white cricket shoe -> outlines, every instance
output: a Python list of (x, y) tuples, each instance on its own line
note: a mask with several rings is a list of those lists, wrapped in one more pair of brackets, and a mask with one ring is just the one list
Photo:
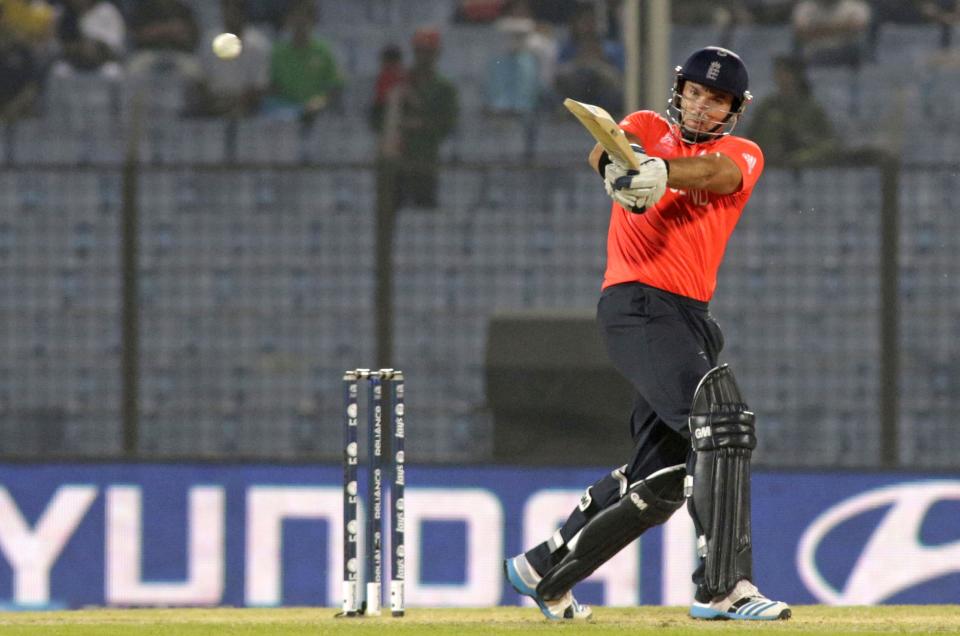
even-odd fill
[(729, 594), (724, 597), (705, 603), (694, 601), (690, 611), (690, 616), (697, 619), (720, 620), (785, 620), (790, 618), (792, 614), (790, 607), (785, 603), (768, 599), (761, 594), (756, 586), (747, 579), (741, 579)]
[(518, 593), (528, 596), (535, 601), (543, 614), (550, 620), (586, 620), (592, 618), (592, 611), (589, 606), (582, 605), (578, 603), (569, 589), (562, 597), (553, 601), (547, 601), (540, 596), (536, 590), (537, 585), (542, 578), (529, 563), (524, 554), (504, 560), (504, 572), (507, 579)]

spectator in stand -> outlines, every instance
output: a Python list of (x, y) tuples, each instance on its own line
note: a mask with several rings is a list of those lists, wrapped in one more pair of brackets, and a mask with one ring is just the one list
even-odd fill
[(268, 114), (298, 117), (307, 124), (321, 111), (338, 106), (343, 83), (334, 57), (328, 45), (313, 34), (317, 16), (314, 0), (298, 0), (291, 4), (286, 19), (286, 25), (292, 37), (275, 42), (271, 56), (271, 91), (264, 106)]
[[(517, 3), (510, 0), (459, 0), (453, 15), (453, 21), (458, 23), (485, 24), (491, 23), (500, 18), (511, 14), (511, 7)], [(567, 24), (579, 5), (586, 0), (525, 0), (523, 4), (529, 5), (533, 17), (540, 25), (559, 26)]]
[(790, 23), (795, 0), (741, 0), (739, 3), (745, 13), (739, 14), (744, 18), (749, 16), (749, 20), (757, 24), (782, 25)]
[(799, 165), (824, 161), (834, 157), (840, 149), (840, 145), (834, 133), (828, 116), (813, 94), (801, 60), (793, 56), (781, 56), (774, 60), (774, 78), (777, 90), (758, 104), (750, 118), (751, 124), (745, 136), (755, 142), (762, 148), (767, 165)]
[(540, 79), (538, 58), (527, 45), (528, 39), (534, 32), (535, 26), (532, 19), (523, 17), (503, 17), (496, 22), (496, 28), (507, 37), (507, 49), (494, 55), (489, 59), (485, 90), (485, 108), (493, 114), (529, 116), (537, 109), (540, 93)]
[(940, 26), (940, 47), (946, 50), (952, 48), (953, 42), (953, 29), (960, 24), (960, 2), (956, 0), (915, 0), (922, 15), (928, 20)]
[(872, 22), (872, 9), (865, 0), (802, 0), (795, 6), (792, 16), (796, 51), (807, 65), (840, 66), (860, 67), (868, 55)]
[(534, 18), (537, 20), (538, 24), (547, 24), (551, 26), (561, 26), (568, 23), (580, 4), (581, 0), (529, 0), (529, 4)]
[(554, 31), (554, 25), (541, 19), (534, 10), (534, 0), (511, 0), (504, 8), (504, 18), (522, 18), (532, 21), (533, 29), (526, 37), (524, 46), (536, 56), (539, 79), (539, 92), (543, 101), (553, 91), (559, 47)]
[(291, 5), (299, 0), (246, 0), (246, 8), (249, 21), (258, 24), (266, 24), (277, 31), (281, 31), (284, 27), (286, 19)]
[(683, 0), (685, 1), (671, 5), (671, 19), (674, 24), (691, 25), (711, 25), (723, 28), (729, 25), (734, 17), (734, 5), (739, 4), (729, 0)]
[(23, 44), (35, 49), (37, 53), (43, 53), (47, 46), (53, 39), (56, 23), (56, 12), (51, 5), (43, 0), (3, 0), (0, 4), (0, 18), (8, 34)]
[[(953, 31), (960, 23), (960, 0), (874, 0), (874, 22), (878, 31), (882, 24), (891, 23), (913, 25), (932, 24), (939, 28), (939, 44), (940, 50), (933, 53), (928, 61), (933, 69), (951, 70), (960, 65), (960, 53), (953, 48), (954, 44)], [(933, 81), (933, 77), (929, 76), (925, 80)]]
[(373, 122), (380, 134), (380, 191), (389, 198), (394, 209), (409, 205), (434, 209), (437, 205), (437, 174), (439, 167), (439, 147), (456, 127), (459, 109), (456, 88), (450, 81), (440, 75), (436, 69), (441, 43), (439, 31), (421, 27), (412, 38), (414, 62), (404, 81), (390, 91), (381, 117)]
[(575, 60), (580, 53), (580, 49), (585, 46), (592, 49), (599, 47), (602, 59), (607, 63), (622, 72), (625, 65), (625, 56), (622, 44), (614, 39), (601, 37), (597, 11), (593, 2), (582, 1), (577, 3), (568, 22), (568, 38), (560, 47), (557, 60), (559, 65), (567, 64)]
[(460, 23), (472, 23), (477, 24), (488, 23), (492, 23), (502, 15), (506, 0), (459, 0), (456, 8), (454, 12), (453, 21)]
[(8, 37), (28, 52), (38, 73), (43, 75), (60, 53), (60, 45), (56, 38), (58, 15), (54, 7), (44, 0), (0, 0), (0, 19)]
[[(221, 13), (223, 24), (207, 32), (200, 43), (201, 80), (193, 87), (191, 110), (195, 115), (240, 117), (253, 115), (259, 112), (262, 100), (268, 89), (270, 78), (270, 41), (260, 30), (248, 24), (244, 0), (221, 0)], [(233, 33), (239, 36), (243, 46), (241, 54), (236, 59), (224, 60), (215, 56), (209, 43), (221, 32)]]
[(405, 81), (406, 73), (403, 64), (403, 55), (399, 46), (395, 44), (388, 44), (380, 51), (380, 66), (376, 77), (372, 102), (370, 112), (371, 125), (378, 129), (383, 119), (389, 96), (394, 89)]
[(7, 18), (5, 5), (0, 5), (0, 121), (9, 122), (31, 114), (36, 102), (41, 76), (34, 54), (30, 47), (16, 32)]
[(569, 41), (561, 47), (555, 83), (556, 90), (560, 95), (600, 106), (615, 116), (622, 111), (623, 51), (617, 42), (602, 39), (597, 31), (597, 25), (592, 4), (582, 2), (572, 17), (569, 29)]
[(919, 24), (925, 21), (921, 6), (926, 4), (927, 0), (873, 0), (872, 4), (873, 20), (874, 24), (878, 25), (891, 22), (901, 24)]
[(62, 48), (61, 59), (54, 64), (52, 72), (57, 75), (69, 75), (77, 72), (98, 73), (108, 77), (119, 77), (122, 72), (121, 63), (125, 50), (126, 28), (123, 16), (115, 5), (105, 0), (64, 0), (64, 6), (57, 25), (57, 35)]
[(192, 9), (181, 0), (140, 0), (135, 6), (130, 21), (133, 50), (127, 69), (132, 74), (156, 72), (176, 71), (184, 77), (196, 80), (200, 74), (199, 61), (195, 54), (199, 39), (199, 29)]
[(736, 27), (742, 24), (749, 24), (754, 21), (751, 13), (742, 0), (685, 0), (684, 2), (674, 3), (671, 7), (671, 19), (674, 24), (686, 26), (706, 27), (716, 29), (719, 33), (712, 39), (716, 44), (723, 47), (730, 46)]

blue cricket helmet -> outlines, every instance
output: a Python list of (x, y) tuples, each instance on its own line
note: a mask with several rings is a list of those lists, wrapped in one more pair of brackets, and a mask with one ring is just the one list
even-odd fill
[[(675, 68), (675, 80), (668, 108), (668, 113), (671, 119), (682, 127), (683, 113), (681, 106), (681, 97), (686, 81), (692, 81), (705, 86), (728, 93), (734, 97), (731, 108), (723, 123), (716, 132), (702, 135), (713, 138), (730, 133), (752, 97), (749, 91), (749, 77), (742, 59), (734, 52), (721, 47), (711, 46), (695, 50), (683, 64)], [(697, 138), (685, 140), (695, 142), (704, 140)]]

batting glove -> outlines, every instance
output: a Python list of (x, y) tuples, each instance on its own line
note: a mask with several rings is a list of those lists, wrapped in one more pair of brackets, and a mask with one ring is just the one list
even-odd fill
[[(613, 189), (613, 184), (618, 178), (632, 174), (636, 174), (636, 171), (632, 170), (618, 159), (615, 156), (604, 153), (605, 161), (605, 165), (603, 165), (603, 174), (605, 185), (609, 191)], [(642, 164), (648, 157), (640, 146), (636, 144), (630, 144), (635, 156), (638, 164)], [(600, 160), (604, 163), (604, 158)]]
[(656, 203), (665, 192), (668, 166), (664, 160), (648, 156), (639, 145), (630, 144), (641, 167), (639, 171), (628, 168), (612, 157), (604, 169), (604, 186), (608, 195), (621, 206), (635, 213), (642, 213), (650, 205)]
[[(604, 180), (604, 187), (606, 192), (611, 198), (622, 206), (634, 212), (639, 213), (644, 211), (638, 208), (634, 209), (628, 198), (618, 193), (614, 187), (614, 183), (619, 179), (626, 176), (637, 173), (612, 155), (604, 154), (601, 163)], [(637, 158), (639, 164), (647, 158), (647, 156), (640, 145), (635, 144), (631, 144), (631, 148)]]

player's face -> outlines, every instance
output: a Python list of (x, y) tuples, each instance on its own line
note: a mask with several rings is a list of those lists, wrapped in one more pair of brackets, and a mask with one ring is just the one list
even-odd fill
[(692, 81), (686, 81), (684, 85), (681, 97), (681, 109), (683, 113), (683, 126), (689, 133), (710, 133), (716, 130), (729, 116), (733, 101), (733, 96), (728, 93), (714, 89)]

